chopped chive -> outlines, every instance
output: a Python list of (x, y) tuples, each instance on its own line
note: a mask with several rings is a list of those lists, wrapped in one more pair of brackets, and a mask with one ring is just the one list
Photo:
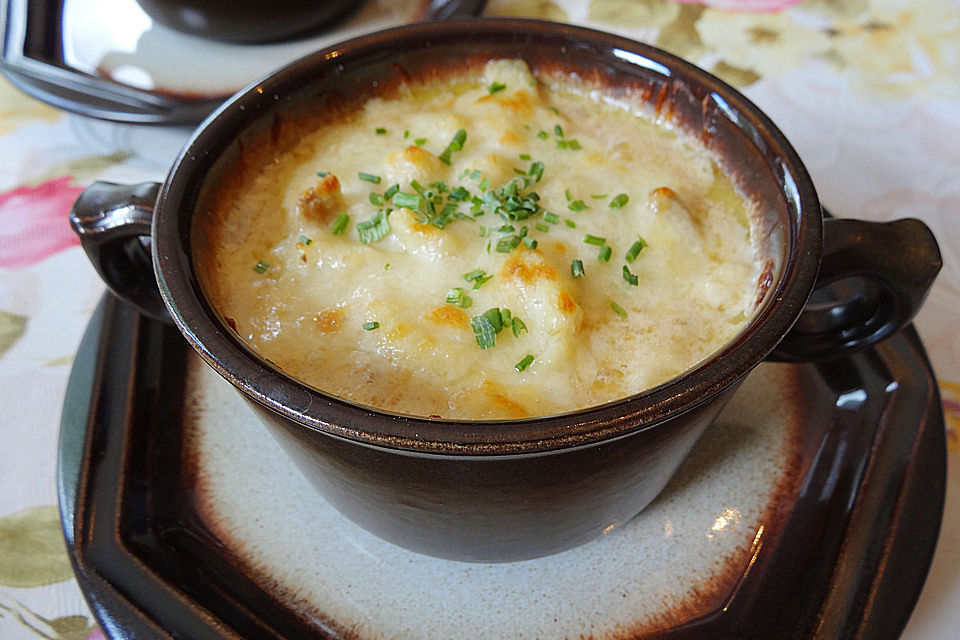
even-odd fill
[(490, 86), (489, 84), (488, 90), (489, 94), (493, 94), (497, 93), (506, 89), (506, 85), (495, 80)]
[(388, 131), (384, 128), (376, 128), (375, 132), (377, 136), (378, 135), (385, 135)]
[(565, 189), (564, 194), (567, 201), (570, 202), (574, 199), (569, 189)]
[(624, 206), (628, 202), (629, 198), (627, 194), (621, 193), (612, 199), (608, 206), (612, 209), (618, 209)]
[(627, 318), (627, 311), (615, 302), (611, 300), (610, 303), (612, 310), (623, 318)]
[(371, 216), (369, 220), (357, 223), (356, 228), (361, 243), (367, 244), (378, 241), (387, 235), (390, 231), (390, 225), (387, 216), (390, 210), (379, 210)]
[(306, 236), (302, 235), (300, 236), (299, 237), (299, 242), (305, 245), (309, 245), (312, 243), (312, 239)]
[(488, 309), (481, 315), (488, 320), (496, 333), (499, 333), (503, 327), (503, 322), (500, 309), (496, 307)]
[(534, 177), (537, 183), (541, 180), (544, 169), (544, 163), (540, 161), (532, 163), (527, 173), (527, 175)]
[(604, 245), (601, 249), (599, 254), (598, 259), (607, 263), (610, 259), (612, 254), (612, 248), (608, 245)]
[(626, 254), (625, 258), (628, 263), (633, 263), (641, 251), (645, 247), (649, 245), (645, 241), (641, 236), (637, 241), (635, 241)]
[(414, 179), (415, 180), (411, 180), (411, 186), (418, 194), (423, 195), (424, 190), (422, 186), (418, 181)]
[(500, 312), (502, 326), (507, 327), (512, 326), (512, 312), (508, 309), (501, 309)]
[(330, 172), (318, 171), (317, 171), (316, 174), (319, 177), (325, 177), (330, 174), (328, 173)]
[(463, 289), (459, 287), (448, 289), (445, 295), (445, 302), (455, 304), (460, 302), (462, 298), (463, 294)]
[(461, 150), (466, 139), (467, 135), (465, 130), (461, 128), (455, 134), (453, 138), (446, 148), (438, 157), (443, 162), (448, 165), (451, 164), (451, 153)]
[(369, 331), (376, 329), (380, 327), (380, 323), (376, 321), (371, 322), (367, 322), (362, 325), (362, 329)]
[(405, 130), (403, 134), (403, 138), (405, 139), (409, 138), (409, 134), (410, 136), (409, 130)]
[(415, 145), (423, 147), (422, 146), (427, 143), (427, 138), (417, 138), (414, 140), (415, 144)]
[(495, 346), (496, 342), (496, 332), (490, 320), (484, 315), (479, 315), (471, 318), (470, 322), (475, 336), (476, 341), (479, 347), (484, 350)]
[(461, 186), (460, 186), (450, 192), (448, 199), (458, 202), (466, 200), (470, 195), (468, 190)]
[(515, 167), (513, 169), (514, 173), (518, 175), (523, 176), (527, 175), (526, 171)]
[(523, 240), (523, 244), (528, 248), (532, 250), (537, 248), (538, 244), (537, 240), (526, 236)]
[(573, 220), (567, 219), (564, 220), (566, 226), (570, 228), (576, 228), (576, 224)]
[(389, 270), (390, 266), (391, 266), (390, 263), (386, 263), (384, 266), (384, 271)]
[(622, 271), (623, 279), (631, 285), (634, 286), (638, 286), (638, 276), (630, 272), (629, 268), (624, 264)]
[(564, 135), (563, 131), (560, 125), (558, 123), (554, 128), (554, 132), (556, 136), (562, 138)]
[(350, 220), (350, 216), (345, 212), (338, 215), (332, 226), (332, 234), (337, 235), (342, 234), (347, 228), (349, 224)]
[(557, 148), (562, 149), (580, 150), (582, 147), (579, 142), (575, 139), (571, 139), (569, 140), (561, 140), (557, 142)]
[(522, 153), (523, 154), (519, 154), (519, 158), (522, 160), (530, 160), (531, 158), (530, 154)]
[(545, 131), (541, 130), (537, 133), (537, 137), (544, 140), (548, 138), (549, 134)]
[(383, 195), (383, 199), (389, 201), (394, 195), (398, 193), (400, 188), (398, 183), (393, 185), (386, 191), (385, 191)]
[(593, 199), (603, 199), (607, 197), (607, 194), (595, 194), (590, 196)]
[(476, 269), (463, 275), (463, 279), (468, 282), (473, 282), (473, 289), (477, 289), (494, 276), (486, 273), (483, 269)]
[(602, 247), (606, 242), (605, 238), (592, 235), (589, 234), (585, 236), (584, 243), (596, 246)]
[(549, 231), (549, 227), (545, 224), (541, 222), (536, 222), (535, 227), (538, 231), (543, 232), (545, 233)]
[(375, 184), (379, 184), (381, 182), (381, 178), (378, 176), (366, 173), (360, 172), (357, 176), (362, 180), (367, 181)]
[(501, 253), (511, 253), (522, 241), (520, 237), (516, 235), (510, 237), (499, 241), (496, 246), (496, 252)]
[(485, 177), (481, 181), (478, 186), (481, 191), (484, 191), (489, 187), (490, 183), (490, 179)]
[(459, 302), (459, 307), (464, 309), (472, 306), (473, 301), (471, 297), (463, 294)]
[(547, 109), (556, 115), (559, 115), (559, 111), (556, 107), (550, 106)]
[(529, 332), (525, 324), (521, 319), (517, 317), (513, 317), (511, 323), (511, 329), (514, 337), (519, 337), (520, 332)]
[(571, 264), (571, 270), (573, 277), (579, 278), (584, 277), (585, 273), (583, 263), (580, 259), (574, 259)]
[(578, 212), (590, 208), (581, 200), (576, 200), (567, 205), (570, 210)]
[(529, 365), (535, 360), (534, 355), (528, 354), (515, 365), (515, 368), (518, 372), (522, 372), (529, 367)]
[(369, 195), (369, 200), (373, 205), (379, 206), (383, 204), (383, 196), (372, 191)]
[(557, 224), (559, 221), (559, 216), (550, 212), (544, 213), (544, 218), (545, 222), (552, 224)]
[(400, 192), (393, 195), (393, 204), (398, 207), (407, 208), (413, 210), (419, 210), (423, 205), (423, 197), (416, 194), (408, 194)]
[(262, 260), (259, 260), (253, 269), (256, 273), (260, 274), (264, 274), (269, 268), (270, 264)]

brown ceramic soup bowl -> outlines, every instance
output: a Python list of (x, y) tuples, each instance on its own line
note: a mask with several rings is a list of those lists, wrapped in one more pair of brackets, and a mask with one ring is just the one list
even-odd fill
[[(361, 37), (318, 52), (273, 73), (237, 94), (196, 131), (163, 184), (125, 186), (96, 183), (78, 199), (71, 218), (91, 259), (112, 289), (152, 316), (171, 318), (203, 359), (236, 388), (323, 496), (351, 519), (390, 542), (430, 555), (466, 561), (512, 561), (556, 553), (590, 540), (629, 520), (654, 499), (748, 372), (764, 359), (827, 360), (873, 344), (909, 323), (941, 267), (938, 247), (926, 226), (913, 219), (883, 224), (824, 218), (811, 180), (791, 145), (762, 112), (731, 87), (697, 67), (657, 49), (612, 35), (561, 24), (520, 20), (477, 20), (415, 25)], [(709, 358), (664, 384), (620, 400), (570, 413), (518, 420), (461, 421), (397, 415), (354, 404), (300, 383), (249, 350), (207, 300), (197, 274), (192, 243), (198, 205), (265, 135), (280, 144), (306, 112), (330, 111), (359, 95), (371, 95), (401, 78), (488, 58), (523, 58), (532, 68), (578, 74), (616, 94), (640, 95), (658, 115), (702, 140), (744, 195), (757, 203), (768, 277), (759, 287), (760, 303), (746, 328)], [(854, 295), (838, 301), (806, 305), (814, 289), (842, 279), (853, 284)], [(152, 242), (152, 267), (143, 250), (146, 235)]]

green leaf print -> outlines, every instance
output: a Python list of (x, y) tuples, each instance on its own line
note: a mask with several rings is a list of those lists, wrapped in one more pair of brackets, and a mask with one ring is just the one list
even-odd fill
[(73, 577), (60, 527), (59, 514), (56, 506), (39, 506), (23, 509), (0, 518), (0, 585), (21, 588), (41, 586), (64, 581)]

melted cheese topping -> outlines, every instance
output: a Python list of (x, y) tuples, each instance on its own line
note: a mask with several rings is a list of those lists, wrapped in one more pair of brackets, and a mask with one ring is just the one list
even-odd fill
[[(755, 306), (759, 264), (754, 231), (745, 204), (702, 146), (595, 92), (540, 83), (521, 60), (490, 61), (481, 77), (405, 87), (396, 97), (372, 99), (350, 117), (324, 126), (264, 167), (240, 188), (221, 194), (198, 259), (205, 288), (224, 317), (250, 347), (295, 378), (324, 391), (369, 406), (408, 414), (467, 419), (515, 418), (562, 413), (635, 394), (686, 371), (723, 345), (745, 325)], [(489, 327), (474, 318), (493, 308), (511, 312), (493, 347), (481, 349), (475, 332)], [(501, 192), (499, 216), (490, 192), (512, 181), (529, 217), (513, 220), (504, 209), (517, 205)], [(363, 243), (357, 225), (380, 216), (381, 239)], [(408, 199), (404, 208), (391, 201), (375, 204), (395, 183)], [(467, 133), (462, 149), (449, 152), (450, 165), (439, 158), (461, 128)], [(646, 244), (632, 263), (625, 260), (631, 246), (641, 238)], [(449, 197), (458, 186), (470, 193), (464, 202)], [(345, 214), (351, 219), (342, 234), (332, 232)], [(584, 275), (576, 278), (571, 264), (580, 259)], [(452, 204), (447, 221), (437, 221), (445, 204)], [(416, 205), (414, 181), (427, 196)], [(588, 235), (603, 239), (603, 245), (585, 242)], [(379, 183), (361, 179), (360, 173), (378, 177)]]

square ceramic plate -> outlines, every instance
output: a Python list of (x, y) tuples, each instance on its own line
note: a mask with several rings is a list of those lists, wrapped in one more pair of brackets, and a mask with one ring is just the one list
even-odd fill
[(74, 366), (63, 413), (59, 467), (60, 504), (67, 543), (79, 582), (108, 635), (115, 640), (165, 638), (446, 638), (450, 637), (629, 638), (852, 638), (878, 640), (898, 637), (918, 597), (936, 542), (943, 506), (946, 464), (944, 426), (937, 392), (923, 348), (912, 328), (855, 357), (822, 365), (760, 365), (705, 436), (662, 496), (639, 516), (596, 541), (556, 556), (521, 563), (478, 565), (438, 560), (404, 551), (363, 532), (314, 495), (237, 395), (195, 356), (174, 328), (143, 318), (108, 296), (90, 323)]

